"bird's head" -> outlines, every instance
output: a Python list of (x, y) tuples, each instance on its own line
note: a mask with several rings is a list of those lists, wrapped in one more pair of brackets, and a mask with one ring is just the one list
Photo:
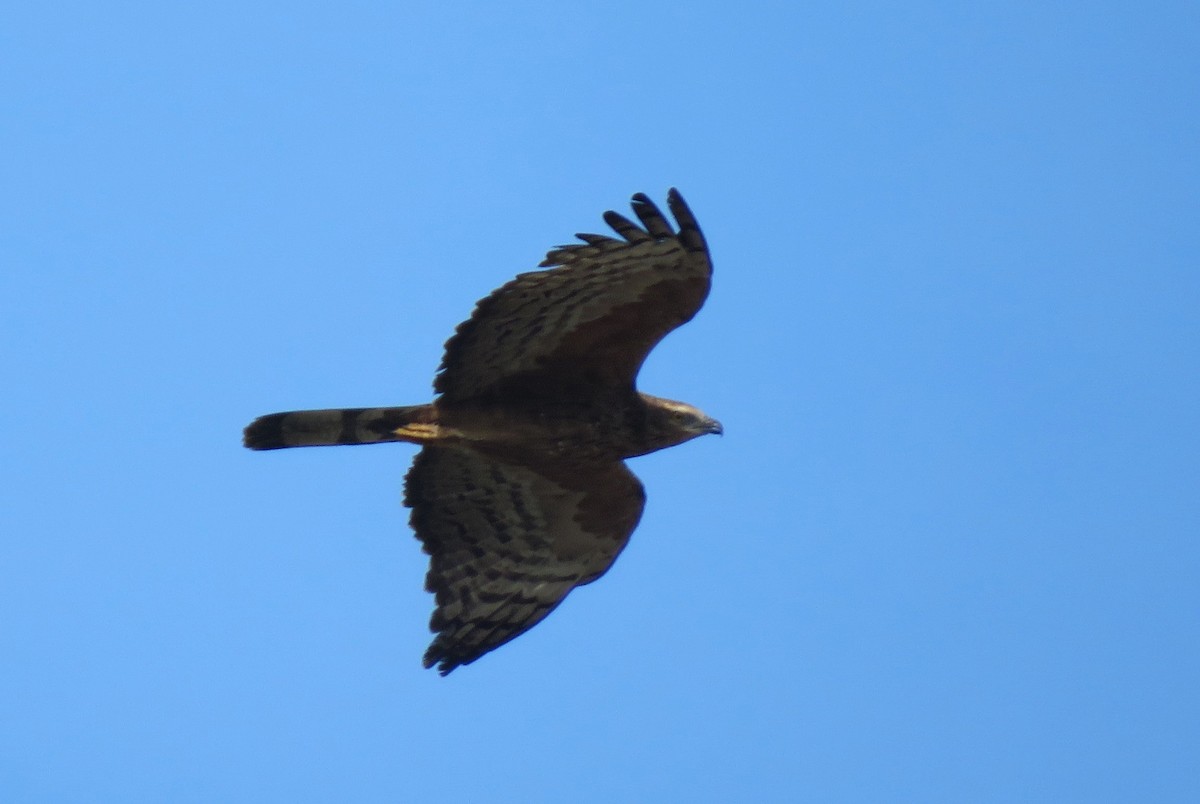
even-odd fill
[(700, 436), (710, 434), (723, 435), (723, 427), (718, 421), (710, 417), (694, 406), (682, 402), (640, 394), (647, 407), (647, 431), (648, 439), (653, 445), (651, 451), (682, 443)]

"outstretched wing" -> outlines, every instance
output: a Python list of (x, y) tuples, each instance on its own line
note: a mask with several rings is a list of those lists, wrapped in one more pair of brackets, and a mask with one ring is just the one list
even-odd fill
[(434, 388), (449, 403), (471, 399), (584, 394), (600, 389), (632, 390), (637, 373), (649, 352), (667, 333), (691, 319), (702, 305), (710, 289), (711, 263), (704, 238), (682, 196), (672, 188), (667, 201), (680, 229), (677, 233), (645, 194), (633, 195), (632, 206), (641, 226), (614, 212), (606, 212), (603, 219), (620, 235), (620, 239), (594, 234), (576, 235), (585, 242), (551, 249), (542, 265), (558, 268), (522, 274), (479, 302), (471, 317), (460, 325), (448, 343)]
[(405, 504), (412, 508), (411, 524), (431, 559), (425, 587), (435, 594), (436, 608), (429, 626), (436, 635), (423, 660), (426, 668), (437, 664), (442, 675), (473, 661), (531, 628), (553, 610), (573, 588), (600, 578), (620, 553), (642, 514), (644, 489), (623, 463), (585, 464), (522, 460), (484, 453), (466, 447), (426, 447), (419, 453), (406, 479)]

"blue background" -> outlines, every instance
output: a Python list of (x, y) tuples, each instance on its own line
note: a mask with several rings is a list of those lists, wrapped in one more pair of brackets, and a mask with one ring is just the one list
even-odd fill
[[(1200, 11), (1194, 3), (609, 3), (16, 3), (0, 25), (0, 427), (0, 796), (6, 801), (782, 801), (1200, 801)], [(723, 421), (728, 432), (631, 462), (650, 493), (645, 519), (614, 569), (520, 639), (444, 680), (420, 667), (431, 600), (421, 587), (425, 564), (399, 503), (411, 446), (252, 454), (240, 447), (240, 429), (257, 414), (284, 409), (426, 402), (443, 341), (478, 299), (578, 231), (603, 231), (600, 214), (643, 190), (659, 201), (677, 184), (708, 234), (717, 270), (706, 308), (655, 352), (640, 378), (643, 390), (692, 402)]]

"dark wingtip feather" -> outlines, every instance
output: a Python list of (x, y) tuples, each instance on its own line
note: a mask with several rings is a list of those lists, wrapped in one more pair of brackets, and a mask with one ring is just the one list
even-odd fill
[(667, 198), (669, 209), (678, 223), (677, 233), (670, 220), (646, 194), (640, 192), (632, 195), (631, 206), (640, 224), (615, 211), (609, 210), (603, 214), (603, 220), (624, 239), (619, 240), (603, 235), (580, 233), (576, 235), (583, 243), (558, 246), (549, 251), (538, 267), (551, 268), (595, 255), (598, 248), (601, 254), (628, 244), (636, 245), (647, 242), (677, 239), (687, 251), (707, 253), (706, 242), (694, 217), (677, 188), (670, 188)]
[(651, 237), (643, 229), (619, 213), (609, 210), (604, 213), (603, 217), (604, 221), (627, 241), (633, 243), (649, 241)]
[(706, 241), (692, 212), (678, 189), (672, 187), (668, 192), (668, 206), (679, 226), (678, 239), (687, 250), (697, 252), (707, 252), (707, 246)]
[(247, 448), (254, 450), (266, 450), (283, 448), (288, 445), (284, 444), (282, 424), (285, 414), (279, 413), (262, 416), (256, 419), (243, 430), (243, 445)]
[(442, 677), (446, 676), (458, 667), (465, 663), (445, 655), (437, 638), (424, 655), (422, 662), (424, 669), (432, 669), (436, 664), (438, 674)]
[(635, 213), (650, 236), (657, 240), (669, 239), (674, 237), (675, 233), (671, 225), (654, 202), (645, 193), (636, 193), (632, 199), (632, 207)]

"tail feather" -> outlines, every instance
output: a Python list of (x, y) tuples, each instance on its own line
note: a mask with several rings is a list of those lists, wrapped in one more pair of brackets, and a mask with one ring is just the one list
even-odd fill
[(433, 405), (418, 406), (297, 411), (270, 414), (255, 419), (244, 431), (244, 447), (255, 450), (268, 450), (292, 447), (378, 443), (411, 440), (395, 431), (408, 425), (433, 423), (435, 419)]

